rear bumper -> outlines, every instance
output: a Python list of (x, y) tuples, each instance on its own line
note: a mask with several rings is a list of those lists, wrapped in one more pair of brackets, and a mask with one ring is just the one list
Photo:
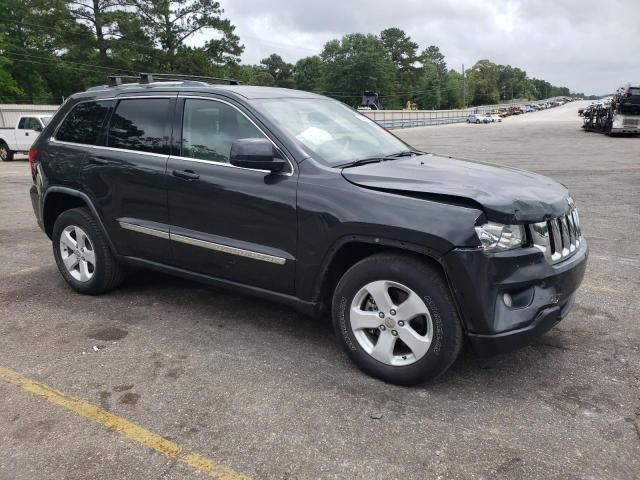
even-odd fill
[[(477, 353), (484, 357), (488, 357), (524, 346), (537, 336), (542, 335), (568, 314), (574, 303), (576, 291), (582, 282), (587, 264), (588, 246), (583, 238), (576, 253), (566, 260), (554, 265), (549, 264), (540, 252), (533, 248), (528, 248), (489, 255), (478, 249), (466, 249), (454, 250), (446, 256), (447, 271), (464, 321), (466, 334)], [(511, 300), (511, 306), (507, 306), (504, 299), (506, 293)]]

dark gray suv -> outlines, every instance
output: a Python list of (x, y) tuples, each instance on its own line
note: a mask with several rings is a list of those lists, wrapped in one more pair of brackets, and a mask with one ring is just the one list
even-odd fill
[(80, 293), (99, 294), (119, 285), (128, 266), (149, 268), (283, 302), (313, 316), (332, 315), (337, 338), (355, 363), (367, 373), (388, 381), (407, 384), (429, 380), (446, 371), (458, 356), (465, 336), (482, 358), (517, 347), (550, 328), (569, 312), (586, 269), (587, 251), (575, 205), (565, 187), (545, 177), (520, 170), (435, 156), (416, 150), (364, 116), (339, 102), (309, 92), (237, 85), (215, 85), (195, 80), (159, 81), (146, 74), (139, 83), (123, 84), (116, 78), (110, 85), (73, 95), (56, 114), (29, 153), (33, 182), (31, 197), (39, 225), (52, 240), (54, 256), (64, 279)]

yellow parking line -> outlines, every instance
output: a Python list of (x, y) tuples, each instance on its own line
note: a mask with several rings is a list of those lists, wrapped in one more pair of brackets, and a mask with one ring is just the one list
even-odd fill
[(618, 293), (618, 290), (616, 290), (612, 288), (599, 286), (583, 283), (583, 287), (587, 288), (592, 290), (605, 292), (610, 293)]
[(247, 476), (239, 474), (229, 467), (218, 463), (196, 452), (186, 450), (178, 444), (152, 432), (132, 422), (117, 416), (105, 410), (87, 402), (65, 394), (4, 367), (0, 366), (0, 379), (17, 386), (26, 391), (44, 398), (52, 403), (65, 408), (102, 425), (113, 431), (168, 457), (174, 459), (219, 480), (250, 480)]

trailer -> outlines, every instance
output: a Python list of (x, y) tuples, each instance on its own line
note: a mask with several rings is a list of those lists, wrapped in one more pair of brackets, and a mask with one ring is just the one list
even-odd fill
[(611, 136), (619, 134), (640, 134), (640, 88), (628, 86), (618, 89), (615, 96), (611, 99), (605, 102), (597, 102), (579, 111), (584, 120), (582, 128), (586, 131), (592, 132), (603, 133)]

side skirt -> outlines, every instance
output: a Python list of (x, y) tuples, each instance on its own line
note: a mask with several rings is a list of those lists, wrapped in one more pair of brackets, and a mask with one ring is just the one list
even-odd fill
[(318, 303), (305, 301), (293, 296), (280, 293), (249, 285), (198, 273), (135, 257), (122, 257), (125, 263), (130, 266), (150, 269), (218, 287), (233, 290), (259, 298), (284, 304), (295, 309), (301, 313), (313, 317), (318, 318), (321, 312)]

